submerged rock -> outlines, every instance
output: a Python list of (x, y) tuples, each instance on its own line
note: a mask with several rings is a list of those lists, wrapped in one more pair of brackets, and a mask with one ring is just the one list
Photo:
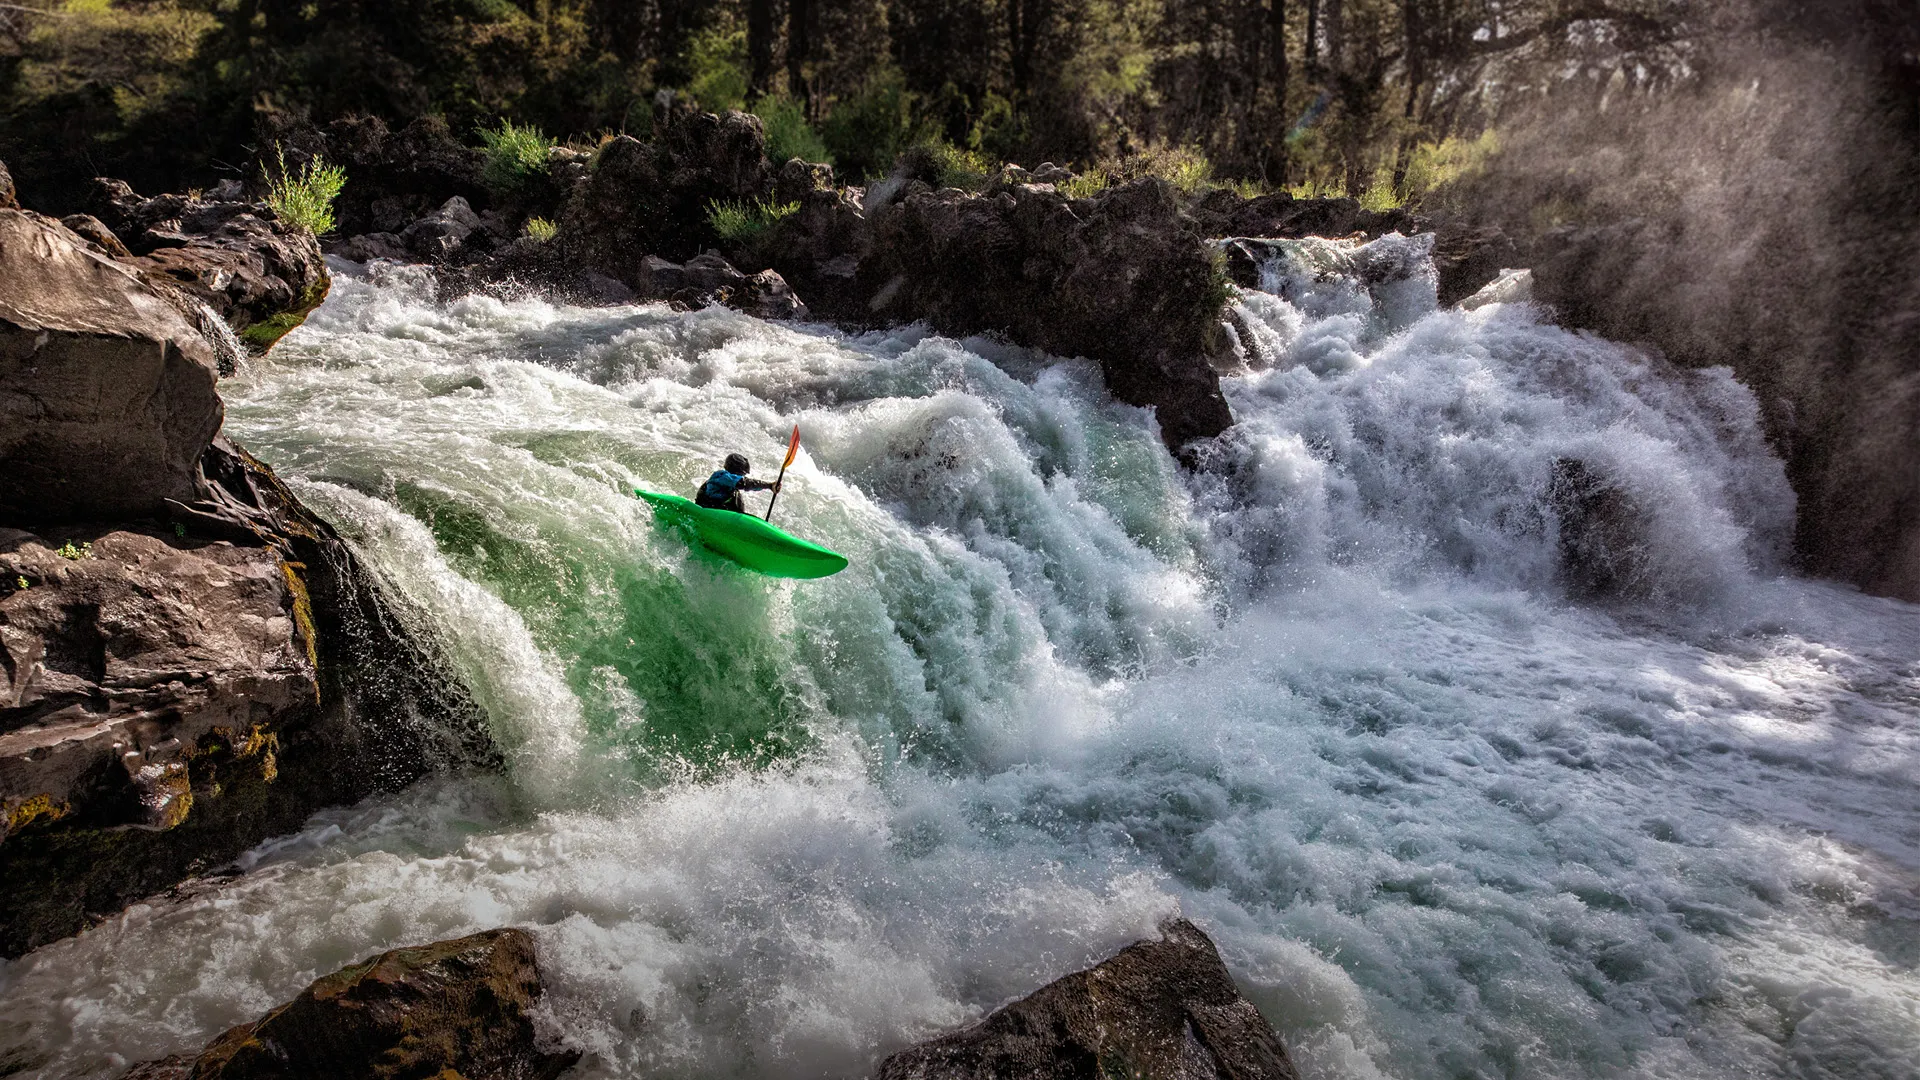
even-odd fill
[(94, 519), (161, 514), (166, 498), (192, 499), (198, 459), (222, 421), (223, 406), (216, 392), (218, 353), (171, 296), (161, 293), (130, 266), (96, 252), (79, 236), (51, 218), (25, 211), (0, 210), (0, 523)]
[(318, 979), (292, 1001), (213, 1040), (196, 1058), (182, 1055), (136, 1067), (126, 1080), (276, 1080), (356, 1078), (399, 1080), (460, 1077), (466, 1080), (549, 1080), (577, 1063), (580, 1053), (541, 1047), (530, 1014), (542, 991), (533, 937), (510, 927), (418, 947), (395, 949)]
[(1177, 917), (1161, 925), (1162, 940), (1138, 942), (1094, 968), (1069, 975), (994, 1013), (971, 1028), (919, 1044), (885, 1059), (875, 1080), (1103, 1080), (1108, 1077), (1151, 1077), (1155, 1080), (1296, 1080), (1297, 1074), (1280, 1039), (1249, 1001), (1240, 995), (1211, 940), (1191, 923)]

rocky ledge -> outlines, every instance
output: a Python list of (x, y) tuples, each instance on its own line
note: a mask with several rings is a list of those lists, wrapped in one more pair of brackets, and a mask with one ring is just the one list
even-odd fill
[(921, 1043), (885, 1059), (875, 1080), (1103, 1080), (1108, 1077), (1151, 1077), (1157, 1080), (1298, 1080), (1284, 1045), (1255, 1007), (1238, 992), (1212, 941), (1192, 923), (1177, 917), (1161, 924), (1161, 940), (1139, 942), (1091, 969), (1071, 974), (996, 1012), (970, 1028)]
[(579, 1060), (579, 1052), (542, 1047), (531, 1014), (542, 992), (534, 941), (527, 932), (509, 927), (418, 947), (395, 949), (318, 979), (293, 1000), (212, 1040), (198, 1055), (178, 1055), (134, 1067), (122, 1080), (332, 1080), (349, 1077), (388, 1080), (431, 1078), (473, 1080), (552, 1080)]
[[(308, 513), (267, 467), (216, 436), (223, 417), (217, 374), (238, 348), (205, 301), (177, 281), (114, 251), (109, 241), (28, 211), (0, 207), (0, 882), (0, 956), (17, 956), (193, 875), (216, 869), (266, 837), (296, 829), (310, 812), (408, 782), (437, 767), (490, 763), (495, 755), (477, 709), (432, 647), (408, 636), (388, 594), (325, 523)], [(243, 319), (279, 320), (301, 296), (245, 299), (225, 292)]]
[[(331, 250), (346, 257), (430, 261), (456, 289), (532, 284), (589, 302), (664, 300), (692, 308), (720, 302), (766, 318), (823, 318), (857, 330), (923, 321), (945, 335), (991, 334), (1024, 346), (1098, 361), (1116, 399), (1156, 409), (1164, 440), (1175, 451), (1225, 430), (1233, 421), (1215, 370), (1230, 345), (1221, 323), (1230, 285), (1213, 237), (1376, 236), (1417, 227), (1405, 212), (1371, 213), (1352, 200), (1297, 200), (1280, 193), (1248, 199), (1225, 189), (1187, 195), (1161, 180), (1143, 179), (1098, 190), (1055, 166), (1031, 173), (1010, 165), (972, 190), (940, 186), (940, 170), (924, 151), (904, 155), (889, 179), (864, 187), (837, 184), (831, 167), (800, 161), (768, 162), (760, 120), (744, 113), (706, 114), (665, 99), (656, 108), (651, 141), (618, 135), (591, 157), (559, 148), (542, 185), (475, 213), (461, 165), (440, 171), (437, 209), (406, 224), (392, 214), (403, 204), (420, 208), (433, 176), (409, 173), (405, 200), (373, 201), (359, 217), (377, 220), (384, 231), (342, 238)], [(335, 127), (301, 136), (335, 161), (365, 154), (361, 129)], [(723, 237), (709, 214), (718, 205), (762, 216), (755, 227)], [(546, 239), (514, 231), (533, 214), (557, 220), (557, 233)], [(1464, 277), (1493, 273), (1461, 255), (1446, 263)], [(1484, 281), (1442, 282), (1442, 292), (1466, 295)], [(434, 160), (459, 161), (450, 150)]]

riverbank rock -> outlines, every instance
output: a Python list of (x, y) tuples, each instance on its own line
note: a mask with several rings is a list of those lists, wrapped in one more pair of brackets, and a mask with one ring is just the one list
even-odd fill
[(1297, 1074), (1280, 1039), (1250, 1002), (1240, 995), (1210, 938), (1188, 921), (1175, 918), (1161, 925), (1162, 939), (1137, 943), (1092, 969), (1069, 975), (994, 1013), (971, 1028), (919, 1044), (884, 1060), (875, 1080), (1103, 1080), (1108, 1077), (1151, 1077), (1157, 1080), (1297, 1080)]
[(228, 189), (231, 199), (166, 194), (143, 199), (121, 180), (96, 179), (94, 213), (132, 253), (121, 261), (166, 281), (208, 306), (254, 351), (265, 352), (324, 300), (331, 283), (318, 241), (308, 230), (284, 221), (265, 203), (240, 201), (236, 190)]
[(524, 931), (509, 927), (418, 947), (395, 949), (318, 979), (291, 1002), (217, 1037), (196, 1057), (179, 1056), (137, 1067), (122, 1080), (332, 1080), (349, 1077), (371, 1080), (550, 1080), (574, 1065), (580, 1053), (542, 1047), (530, 1014), (542, 993), (534, 939)]
[(393, 616), (392, 600), (328, 527), (303, 509), (266, 467), (221, 439), (209, 447), (199, 467), (200, 494), (172, 507), (173, 522), (0, 531), (0, 813), (0, 955), (13, 956), (76, 931), (142, 897), (221, 866), (263, 839), (296, 829), (312, 811), (394, 789), (437, 769), (498, 764), (480, 713), (436, 650), (409, 635)]
[(1183, 215), (1177, 193), (1163, 181), (1148, 179), (1120, 186), (1079, 201), (1032, 184), (986, 197), (950, 190), (912, 195), (873, 214), (871, 254), (857, 268), (872, 322), (924, 321), (946, 334), (997, 333), (1023, 345), (1065, 356), (1084, 356), (1100, 362), (1110, 392), (1124, 403), (1154, 407), (1170, 450), (1224, 431), (1233, 421), (1209, 358), (1228, 347), (1220, 324), (1228, 287), (1223, 270), (1195, 224)]
[(99, 254), (59, 222), (22, 210), (0, 210), (0, 521), (10, 524), (145, 516), (164, 512), (164, 500), (193, 498), (198, 458), (221, 424), (224, 409), (215, 389), (219, 354), (172, 298), (157, 291), (132, 267)]

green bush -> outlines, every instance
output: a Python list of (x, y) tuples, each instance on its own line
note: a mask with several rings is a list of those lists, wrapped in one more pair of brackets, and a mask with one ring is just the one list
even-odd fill
[(821, 134), (836, 163), (850, 180), (857, 181), (885, 176), (901, 153), (921, 139), (921, 130), (914, 117), (914, 97), (896, 70), (887, 69), (869, 81), (862, 91), (838, 102), (823, 121)]
[(310, 231), (317, 237), (330, 233), (334, 226), (333, 204), (346, 183), (346, 174), (343, 168), (328, 163), (317, 155), (297, 170), (288, 167), (282, 146), (276, 145), (277, 174), (269, 178), (265, 200), (280, 218)]
[(715, 112), (743, 109), (749, 88), (746, 31), (722, 23), (703, 31), (692, 40), (688, 55), (688, 63), (691, 70), (687, 90), (703, 109)]
[(939, 141), (929, 145), (934, 157), (937, 174), (936, 187), (944, 188), (949, 187), (970, 191), (980, 191), (999, 169), (979, 151), (958, 148)]
[(707, 216), (709, 225), (723, 241), (733, 244), (746, 244), (758, 238), (779, 221), (797, 212), (799, 203), (775, 204), (768, 200), (756, 200), (751, 202), (730, 201), (710, 203)]
[(502, 193), (519, 190), (531, 180), (546, 173), (550, 165), (550, 152), (557, 142), (532, 125), (519, 126), (503, 118), (498, 128), (480, 130), (480, 136), (484, 144), (485, 160), (482, 170), (482, 180), (489, 189)]
[(1058, 186), (1059, 192), (1070, 199), (1087, 198), (1096, 195), (1115, 184), (1115, 177), (1104, 168), (1095, 167), (1078, 174), (1071, 179)]
[(540, 217), (533, 217), (528, 219), (525, 225), (526, 236), (543, 243), (550, 241), (557, 235), (558, 227), (553, 221)]
[(794, 158), (800, 158), (806, 161), (832, 164), (834, 159), (821, 137), (807, 122), (799, 104), (785, 97), (768, 97), (757, 103), (752, 110), (762, 121), (766, 138), (766, 156), (777, 167)]

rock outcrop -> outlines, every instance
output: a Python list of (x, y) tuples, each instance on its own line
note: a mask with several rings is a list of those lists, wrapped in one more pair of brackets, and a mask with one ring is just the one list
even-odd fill
[(208, 447), (198, 470), (199, 495), (170, 507), (173, 521), (27, 531), (0, 528), (0, 880), (0, 955), (12, 956), (71, 933), (137, 899), (224, 864), (263, 839), (295, 829), (312, 811), (404, 785), (437, 768), (498, 763), (481, 716), (441, 657), (398, 625), (383, 591), (328, 527), (303, 509), (264, 466), (222, 440)]
[(280, 219), (265, 203), (241, 201), (237, 187), (204, 198), (167, 194), (142, 199), (120, 180), (95, 180), (94, 214), (130, 252), (123, 262), (168, 283), (207, 305), (243, 342), (263, 353), (303, 320), (325, 297), (331, 283), (318, 242), (309, 231)]
[(1249, 1001), (1240, 995), (1211, 940), (1188, 921), (1175, 918), (1161, 925), (1162, 940), (1136, 943), (1095, 968), (1069, 975), (994, 1013), (971, 1028), (927, 1041), (891, 1056), (879, 1068), (875, 1080), (1103, 1080), (1108, 1077), (1152, 1077), (1156, 1080), (1296, 1080), (1297, 1074), (1280, 1039)]
[(30, 212), (0, 209), (0, 522), (15, 524), (146, 516), (164, 512), (164, 499), (192, 499), (199, 456), (220, 426), (224, 410), (216, 391), (218, 352), (171, 297), (154, 288), (133, 268), (100, 254), (63, 224)]
[[(266, 467), (215, 436), (222, 419), (217, 370), (238, 346), (195, 291), (147, 257), (112, 257), (117, 235), (89, 217), (69, 226), (26, 210), (0, 209), (0, 881), (0, 955), (12, 956), (76, 931), (132, 901), (224, 864), (264, 838), (296, 828), (312, 811), (406, 783), (438, 767), (498, 760), (476, 707), (432, 648), (408, 637), (383, 590), (326, 525), (308, 513)], [(150, 243), (158, 232), (205, 239), (152, 252), (246, 263), (261, 253), (247, 237), (293, 240), (242, 204), (164, 198), (126, 203), (132, 215), (153, 215), (162, 201), (201, 223), (153, 219), (133, 237)], [(213, 289), (247, 317), (280, 315), (262, 295), (229, 281)], [(299, 258), (314, 254), (303, 232)]]
[(510, 927), (419, 947), (396, 949), (318, 979), (293, 1000), (216, 1038), (197, 1056), (181, 1055), (136, 1067), (123, 1080), (329, 1080), (351, 1077), (373, 1080), (550, 1080), (574, 1065), (580, 1053), (541, 1047), (530, 1013), (542, 993), (534, 941), (527, 932)]
[(1084, 356), (1100, 362), (1110, 392), (1123, 402), (1156, 408), (1165, 442), (1171, 450), (1224, 431), (1233, 421), (1209, 358), (1226, 347), (1220, 321), (1227, 294), (1225, 276), (1203, 235), (1182, 212), (1176, 191), (1164, 182), (1148, 179), (1119, 186), (1088, 199), (1072, 200), (1038, 185), (1022, 185), (985, 198), (954, 190), (914, 194), (873, 214), (871, 254), (857, 268), (871, 321), (893, 323), (922, 321), (947, 334), (997, 333), (1022, 344), (1066, 356)]

